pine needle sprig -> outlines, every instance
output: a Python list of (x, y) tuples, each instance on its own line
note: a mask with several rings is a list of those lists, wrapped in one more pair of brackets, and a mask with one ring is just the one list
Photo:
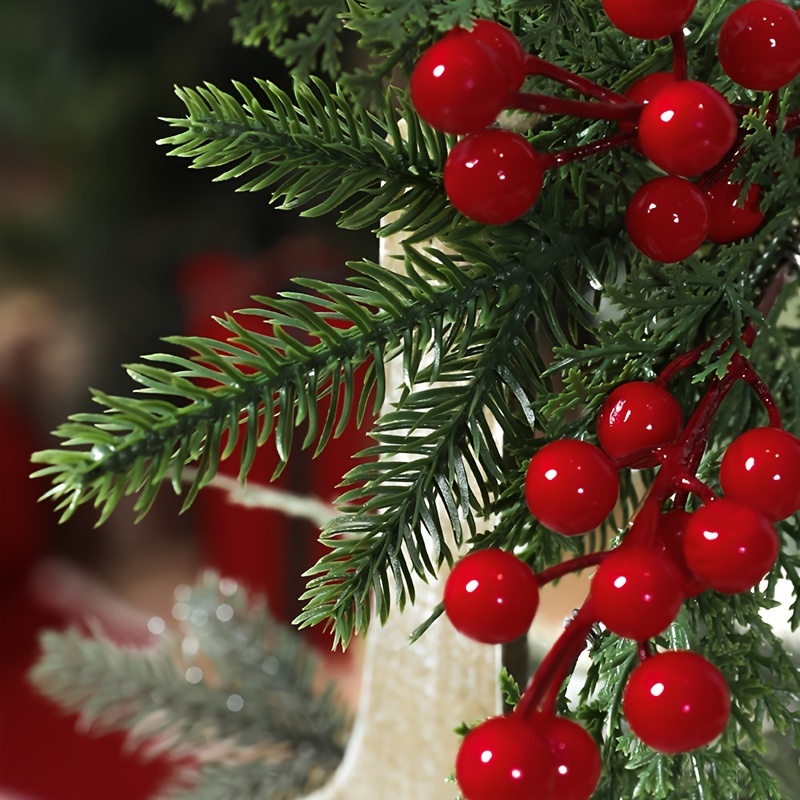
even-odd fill
[[(307, 575), (312, 576), (303, 598), (308, 604), (296, 622), (302, 626), (325, 622), (335, 633), (336, 641), (346, 645), (352, 633), (366, 630), (372, 611), (385, 622), (394, 600), (400, 607), (414, 600), (414, 576), (434, 577), (442, 563), (454, 562), (449, 540), (460, 547), (465, 531), (475, 535), (475, 517), (485, 515), (507, 479), (504, 456), (497, 442), (497, 428), (514, 438), (521, 436), (519, 419), (508, 396), (516, 397), (520, 410), (530, 408), (529, 392), (545, 390), (537, 377), (543, 370), (534, 341), (524, 333), (524, 323), (540, 299), (532, 286), (527, 292), (495, 301), (491, 309), (484, 308), (480, 325), (460, 347), (420, 373), (421, 382), (436, 378), (435, 386), (423, 386), (408, 393), (396, 409), (381, 416), (371, 434), (378, 443), (360, 455), (367, 457), (344, 478), (350, 488), (341, 498), (344, 514), (326, 527), (323, 538), (331, 548)], [(529, 431), (534, 419), (522, 417), (525, 429)]]
[(317, 216), (339, 211), (338, 226), (349, 229), (378, 227), (382, 218), (396, 212), (396, 218), (380, 232), (385, 236), (397, 230), (413, 231), (424, 226), (426, 238), (446, 229), (456, 216), (442, 190), (441, 173), (450, 139), (426, 126), (413, 111), (405, 94), (399, 90), (388, 91), (381, 114), (357, 109), (341, 89), (331, 90), (319, 78), (311, 78), (307, 84), (296, 82), (291, 96), (269, 81), (256, 80), (260, 98), (241, 82), (234, 82), (238, 98), (210, 84), (193, 89), (181, 87), (175, 91), (188, 110), (187, 118), (165, 120), (182, 131), (159, 141), (171, 147), (170, 154), (191, 159), (193, 168), (226, 168), (214, 180), (244, 179), (237, 191), (271, 190), (271, 203), (282, 209), (298, 209), (303, 216)]
[[(179, 587), (175, 595), (184, 620), (178, 633), (160, 633), (152, 649), (121, 649), (97, 631), (91, 639), (74, 630), (42, 634), (43, 655), (30, 675), (38, 689), (70, 712), (80, 712), (83, 724), (98, 734), (112, 729), (126, 732), (131, 745), (141, 748), (144, 755), (156, 755), (167, 750), (177, 761), (187, 756), (217, 772), (232, 769), (231, 780), (250, 763), (274, 778), (274, 785), (264, 782), (263, 800), (283, 800), (300, 795), (324, 782), (341, 760), (351, 723), (330, 690), (315, 687), (320, 665), (312, 648), (293, 630), (275, 621), (263, 602), (255, 602), (235, 583), (208, 572), (192, 587)], [(202, 771), (197, 786), (198, 797), (205, 797)]]
[(161, 353), (147, 356), (143, 363), (127, 366), (128, 375), (141, 386), (136, 397), (114, 397), (95, 389), (92, 396), (104, 411), (75, 414), (55, 432), (64, 442), (61, 448), (35, 453), (33, 462), (46, 465), (36, 473), (52, 480), (51, 496), (66, 519), (81, 504), (92, 501), (104, 520), (124, 495), (137, 494), (136, 511), (145, 514), (166, 477), (180, 492), (183, 466), (194, 464), (197, 468), (185, 500), (186, 507), (218, 471), (219, 461), (229, 457), (241, 439), (239, 478), (246, 479), (257, 448), (273, 438), (280, 460), (278, 471), (285, 465), (296, 430), (305, 425), (304, 447), (315, 444), (318, 451), (354, 417), (358, 423), (381, 404), (386, 388), (385, 361), (401, 354), (407, 382), (412, 385), (420, 368), (418, 354), (428, 347), (441, 358), (466, 346), (473, 319), (496, 319), (495, 304), (505, 307), (534, 272), (549, 268), (549, 258), (558, 261), (570, 244), (566, 242), (541, 251), (542, 265), (527, 262), (476, 265), (469, 280), (451, 257), (418, 254), (406, 260), (406, 274), (399, 274), (372, 263), (351, 264), (354, 275), (348, 283), (337, 285), (308, 279), (296, 281), (309, 292), (290, 292), (278, 298), (259, 298), (263, 305), (241, 312), (264, 320), (264, 333), (242, 325), (240, 313), (218, 320), (229, 335), (228, 341), (176, 336), (166, 340), (188, 354)]

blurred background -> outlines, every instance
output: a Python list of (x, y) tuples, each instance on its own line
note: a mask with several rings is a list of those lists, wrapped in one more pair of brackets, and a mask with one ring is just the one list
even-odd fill
[[(164, 348), (158, 338), (177, 333), (220, 335), (210, 316), (251, 305), (250, 296), (283, 290), (295, 274), (340, 279), (346, 259), (378, 256), (373, 237), (339, 231), (331, 219), (311, 220), (269, 208), (268, 194), (235, 193), (233, 184), (212, 183), (213, 173), (194, 171), (155, 142), (171, 132), (161, 117), (185, 116), (172, 88), (210, 82), (229, 90), (231, 81), (259, 77), (290, 85), (281, 65), (264, 52), (233, 45), (226, 6), (200, 15), (187, 25), (153, 0), (3, 0), (0, 4), (0, 498), (0, 796), (56, 800), (146, 798), (165, 774), (164, 764), (143, 764), (123, 751), (119, 737), (90, 738), (75, 732), (75, 722), (32, 693), (24, 676), (36, 656), (38, 631), (99, 617), (109, 635), (135, 645), (146, 620), (155, 614), (169, 620), (175, 586), (193, 581), (200, 567), (211, 566), (268, 595), (272, 610), (285, 621), (297, 614), (302, 572), (319, 554), (314, 526), (273, 513), (235, 508), (221, 492), (210, 491), (191, 512), (180, 516), (177, 500), (166, 491), (146, 519), (135, 525), (130, 509), (122, 506), (102, 528), (95, 528), (91, 508), (60, 526), (51, 505), (36, 502), (48, 484), (30, 481), (30, 452), (55, 444), (50, 432), (70, 414), (91, 409), (87, 386), (125, 395), (134, 388), (120, 365)], [(317, 463), (299, 454), (280, 482), (285, 489), (330, 500), (348, 454), (361, 445), (355, 430)], [(275, 460), (265, 452), (252, 476), (266, 484)], [(329, 643), (315, 632), (311, 641), (325, 652)], [(340, 666), (344, 682), (350, 672), (346, 662)]]

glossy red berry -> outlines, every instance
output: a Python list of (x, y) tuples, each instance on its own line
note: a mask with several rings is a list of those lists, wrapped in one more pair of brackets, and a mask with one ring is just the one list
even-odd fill
[(444, 167), (444, 188), (453, 206), (464, 215), (482, 224), (495, 225), (511, 222), (526, 212), (534, 203), (542, 186), (543, 170), (539, 156), (525, 138), (511, 131), (495, 129), (472, 134), (459, 141), (450, 152)]
[(492, 548), (473, 552), (458, 561), (446, 580), (443, 599), (446, 614), (455, 628), (470, 638), (483, 643), (496, 644), (511, 642), (527, 633), (538, 607), (538, 582), (531, 568), (511, 553), (497, 548)]
[(726, 497), (756, 508), (771, 521), (785, 519), (800, 510), (800, 440), (784, 430), (773, 427), (763, 427), (749, 430), (735, 438), (725, 451), (720, 464), (720, 483)]
[(480, 130), (492, 124), (506, 105), (510, 91), (509, 78), (503, 64), (491, 47), (464, 29), (455, 28), (426, 50), (419, 59), (411, 75), (409, 86), (412, 101), (419, 115), (434, 128), (447, 133), (462, 134)]
[(684, 599), (682, 578), (677, 568), (661, 553), (651, 548), (635, 546), (622, 546), (605, 557), (592, 579), (591, 594), (593, 605), (599, 621), (612, 632), (619, 636), (641, 641), (657, 636), (668, 628), (676, 618)]
[(724, 677), (716, 667), (700, 655), (689, 651), (670, 651), (652, 656), (637, 666), (630, 675), (623, 697), (623, 712), (634, 734), (650, 748), (666, 754), (687, 752), (710, 743), (724, 731), (730, 715), (730, 693)]
[(565, 535), (577, 535), (594, 529), (604, 521), (616, 503), (619, 490), (619, 479), (613, 464), (599, 448), (588, 442), (570, 439), (562, 439), (546, 444), (532, 458), (527, 471), (525, 488), (527, 504), (532, 514), (547, 528)]
[(756, 184), (751, 184), (741, 206), (739, 200), (744, 184), (729, 181), (725, 176), (706, 190), (706, 198), (709, 211), (709, 223), (708, 240), (718, 244), (726, 244), (743, 239), (753, 234), (763, 222), (764, 213), (760, 211), (759, 202), (761, 187)]
[(581, 725), (567, 718), (538, 713), (530, 723), (542, 734), (549, 744), (553, 754), (556, 775), (554, 791), (551, 796), (554, 800), (589, 800), (594, 792), (600, 780), (602, 765), (599, 749), (594, 739)]
[(643, 253), (654, 260), (666, 263), (672, 263), (688, 258), (702, 245), (707, 236), (710, 218), (705, 195), (689, 181), (675, 176), (664, 176), (648, 181), (638, 188), (631, 198), (626, 211), (625, 226), (632, 243)]
[(638, 128), (638, 141), (644, 155), (665, 172), (686, 177), (696, 176), (714, 167), (728, 152), (735, 141), (738, 122), (729, 102), (717, 90), (701, 81), (677, 81), (661, 90), (641, 111)]
[[(625, 96), (631, 101), (645, 105), (663, 89), (675, 82), (675, 74), (668, 72), (655, 72), (644, 76), (633, 83), (625, 92)], [(619, 126), (621, 131), (631, 130), (637, 126), (635, 122), (620, 121)], [(639, 150), (638, 139), (631, 143), (635, 150)]]
[(614, 26), (630, 36), (645, 39), (658, 39), (681, 30), (690, 17), (696, 5), (696, 0), (624, 0), (603, 0), (602, 4), (607, 15)]
[[(630, 381), (620, 385), (608, 395), (599, 412), (597, 423), (597, 435), (602, 448), (610, 458), (635, 468), (652, 467), (658, 465), (658, 458), (644, 451), (674, 443), (683, 429), (683, 416), (679, 405), (673, 396), (660, 385), (645, 381)], [(628, 465), (630, 457), (638, 454), (636, 460)]]
[(683, 581), (682, 591), (685, 597), (694, 597), (709, 588), (692, 573), (687, 564), (684, 551), (683, 540), (686, 525), (690, 517), (690, 513), (680, 509), (673, 509), (661, 515), (658, 522), (658, 537), (663, 549), (664, 556), (670, 559), (680, 573)]
[(528, 800), (536, 796), (551, 797), (555, 778), (554, 758), (547, 741), (529, 722), (512, 715), (488, 719), (467, 733), (458, 751), (455, 766), (455, 777), (465, 800)]
[(526, 75), (525, 60), (526, 54), (518, 40), (510, 30), (497, 22), (485, 19), (475, 20), (471, 32), (473, 36), (491, 49), (498, 58), (507, 76), (508, 87), (509, 91), (516, 91), (522, 84)]
[(733, 500), (723, 498), (704, 505), (692, 514), (686, 524), (683, 539), (684, 552), (687, 564), (692, 573), (714, 590), (721, 593), (734, 594), (752, 589), (768, 574), (776, 561), (779, 549), (779, 539), (773, 526), (763, 514), (754, 508)]
[(733, 11), (724, 22), (720, 30), (718, 41), (719, 61), (724, 71), (737, 83), (749, 89), (765, 91), (774, 91), (786, 85), (800, 74), (800, 19), (793, 9), (783, 3), (772, 0), (751, 0)]

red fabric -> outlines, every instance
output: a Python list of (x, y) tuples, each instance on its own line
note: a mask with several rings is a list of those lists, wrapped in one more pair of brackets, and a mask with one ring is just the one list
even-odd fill
[(62, 628), (70, 622), (67, 615), (43, 607), (32, 593), (30, 578), (38, 562), (48, 551), (56, 522), (46, 504), (36, 503), (43, 486), (30, 480), (30, 454), (41, 446), (22, 413), (0, 395), (0, 483), (4, 499), (0, 535), (0, 797), (9, 791), (36, 800), (146, 800), (168, 776), (172, 767), (161, 761), (144, 762), (132, 753), (123, 752), (123, 735), (88, 737), (75, 730), (76, 717), (68, 715), (37, 693), (27, 681), (26, 675), (38, 656), (38, 635), (44, 628)]

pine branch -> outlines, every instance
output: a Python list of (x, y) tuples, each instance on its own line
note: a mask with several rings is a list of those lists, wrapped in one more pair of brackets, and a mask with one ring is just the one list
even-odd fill
[[(299, 796), (324, 782), (341, 759), (349, 724), (330, 691), (316, 692), (312, 684), (319, 667), (312, 649), (293, 631), (273, 621), (263, 603), (254, 603), (235, 585), (208, 572), (191, 591), (184, 587), (177, 595), (184, 622), (181, 627), (182, 640), (163, 633), (152, 650), (122, 650), (100, 635), (88, 639), (76, 631), (46, 632), (42, 637), (43, 655), (30, 675), (38, 689), (69, 711), (80, 712), (84, 722), (96, 731), (125, 730), (132, 744), (143, 747), (146, 755), (167, 751), (178, 759), (188, 754), (212, 773), (227, 774), (236, 782), (238, 772), (256, 765), (263, 775), (260, 798), (278, 800)], [(196, 796), (206, 797), (201, 771)], [(183, 646), (181, 641), (197, 641), (196, 652)]]
[[(520, 410), (526, 411), (531, 401), (526, 392), (534, 387), (545, 390), (535, 377), (543, 371), (533, 340), (525, 336), (523, 323), (539, 300), (535, 285), (510, 298), (496, 298), (492, 306), (466, 310), (482, 316), (480, 328), (469, 334), (471, 325), (458, 324), (462, 337), (456, 354), (444, 356), (420, 374), (421, 381), (436, 381), (435, 385), (410, 392), (395, 411), (382, 416), (372, 434), (378, 444), (362, 454), (370, 458), (347, 474), (346, 481), (352, 488), (342, 496), (345, 514), (326, 528), (324, 540), (332, 548), (308, 574), (314, 576), (302, 598), (309, 603), (297, 621), (302, 626), (326, 622), (345, 646), (353, 632), (365, 631), (370, 618), (372, 602), (381, 621), (388, 617), (393, 599), (402, 607), (407, 600), (414, 601), (414, 574), (425, 578), (436, 575), (443, 562), (453, 563), (453, 555), (447, 543), (451, 534), (457, 546), (462, 542), (462, 527), (475, 534), (475, 515), (487, 515), (494, 494), (500, 491), (505, 480), (503, 455), (498, 447), (493, 422), (508, 435), (520, 436), (519, 424), (508, 408), (508, 395), (516, 396)], [(389, 574), (393, 577), (394, 591), (390, 591)]]
[(486, 264), (468, 281), (457, 263), (443, 256), (408, 260), (404, 276), (366, 262), (352, 265), (355, 274), (347, 285), (329, 285), (312, 279), (297, 282), (317, 294), (290, 292), (276, 299), (257, 298), (263, 305), (243, 312), (263, 319), (270, 334), (251, 331), (231, 316), (219, 321), (231, 337), (226, 341), (177, 336), (166, 340), (195, 354), (193, 359), (173, 354), (150, 355), (145, 363), (128, 366), (128, 374), (143, 387), (138, 398), (113, 397), (96, 390), (93, 397), (105, 412), (76, 414), (55, 433), (66, 441), (61, 448), (35, 453), (34, 462), (46, 465), (36, 475), (49, 476), (54, 484), (49, 492), (67, 518), (81, 504), (93, 501), (103, 521), (123, 496), (138, 492), (135, 508), (145, 514), (166, 477), (179, 492), (183, 466), (196, 463), (197, 470), (185, 500), (186, 507), (217, 472), (219, 460), (228, 458), (241, 438), (240, 480), (246, 479), (256, 450), (272, 436), (283, 468), (297, 427), (305, 426), (304, 447), (315, 444), (318, 452), (354, 418), (361, 424), (371, 404), (378, 409), (385, 393), (385, 360), (403, 352), (408, 382), (413, 383), (419, 368), (418, 355), (429, 344), (441, 357), (466, 345), (460, 338), (470, 319), (490, 314), (499, 294), (512, 295), (552, 259), (562, 258), (567, 244), (540, 251), (542, 266), (526, 261), (508, 265)]
[(184, 130), (159, 142), (171, 146), (170, 155), (191, 158), (193, 168), (228, 167), (215, 180), (247, 178), (238, 191), (272, 190), (271, 202), (283, 209), (301, 209), (302, 216), (317, 216), (340, 210), (339, 226), (352, 229), (377, 227), (381, 218), (396, 212), (396, 219), (380, 231), (384, 236), (399, 230), (425, 229), (420, 238), (429, 238), (450, 225), (455, 215), (441, 189), (441, 172), (450, 139), (435, 132), (417, 118), (402, 91), (388, 92), (381, 116), (354, 108), (351, 100), (340, 90), (330, 91), (320, 79), (312, 78), (309, 86), (296, 82), (292, 98), (269, 81), (255, 81), (263, 97), (260, 101), (244, 84), (234, 82), (240, 100), (210, 84), (196, 89), (177, 89), (177, 94), (187, 107), (188, 118), (167, 120), (171, 126)]

